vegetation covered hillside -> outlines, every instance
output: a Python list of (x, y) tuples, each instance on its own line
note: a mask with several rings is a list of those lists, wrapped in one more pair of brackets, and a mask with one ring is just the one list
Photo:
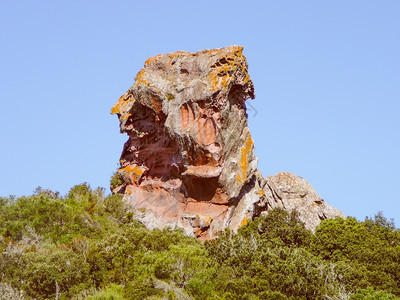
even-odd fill
[(224, 232), (220, 238), (203, 244), (194, 238), (188, 237), (178, 230), (147, 230), (133, 218), (119, 195), (105, 196), (103, 189), (92, 190), (86, 183), (73, 187), (67, 195), (62, 197), (52, 191), (39, 189), (31, 196), (0, 198), (0, 299), (9, 299), (198, 299), (400, 299), (400, 231), (380, 214), (361, 222), (353, 218), (329, 220), (323, 221), (314, 234), (306, 230), (295, 214), (276, 209), (267, 216), (258, 218), (241, 228), (236, 235), (229, 231)]

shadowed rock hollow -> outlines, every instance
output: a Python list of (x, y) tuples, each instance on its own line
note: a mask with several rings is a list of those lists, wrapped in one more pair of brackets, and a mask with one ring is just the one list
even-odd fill
[(137, 212), (136, 217), (149, 228), (182, 227), (186, 233), (204, 239), (213, 238), (221, 229), (228, 228), (235, 230), (249, 220), (276, 207), (282, 207), (289, 210), (296, 209), (300, 212), (300, 217), (312, 231), (322, 219), (344, 215), (323, 201), (304, 179), (290, 173), (282, 173), (264, 178), (257, 169), (257, 158), (254, 152), (254, 144), (248, 128), (245, 100), (255, 99), (254, 87), (247, 71), (248, 67), (242, 47), (233, 46), (225, 48), (208, 50), (191, 53), (181, 51), (149, 58), (136, 76), (134, 84), (124, 93), (110, 111), (119, 117), (121, 131), (130, 136), (123, 149), (118, 173), (124, 182), (113, 189), (113, 193), (124, 193), (124, 198)]

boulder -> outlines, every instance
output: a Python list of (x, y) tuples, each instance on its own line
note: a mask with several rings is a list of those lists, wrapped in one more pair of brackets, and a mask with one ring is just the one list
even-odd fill
[(253, 218), (277, 206), (297, 210), (309, 229), (313, 230), (321, 220), (328, 217), (343, 216), (341, 212), (326, 204), (305, 180), (295, 175), (284, 173), (264, 178), (257, 169), (257, 158), (254, 152), (254, 144), (247, 124), (246, 100), (255, 98), (254, 87), (248, 73), (248, 65), (241, 46), (232, 46), (219, 49), (205, 50), (193, 53), (180, 51), (149, 58), (136, 76), (133, 84), (110, 110), (119, 117), (121, 133), (126, 133), (129, 137), (123, 148), (118, 175), (123, 181), (111, 190), (115, 193), (123, 193), (125, 199), (137, 213), (136, 217), (149, 228), (180, 227), (188, 234), (204, 239), (214, 238), (224, 228), (235, 230)]

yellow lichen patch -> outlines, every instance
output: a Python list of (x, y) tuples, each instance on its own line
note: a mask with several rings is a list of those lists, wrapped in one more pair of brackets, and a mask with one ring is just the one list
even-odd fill
[(144, 77), (145, 73), (145, 69), (141, 69), (137, 74), (135, 78), (136, 83), (139, 85), (143, 84), (145, 85), (149, 85), (149, 83)]
[(111, 108), (111, 114), (115, 114), (120, 112), (121, 107), (123, 103), (123, 100), (121, 98), (123, 97), (120, 97), (116, 104)]
[(249, 133), (247, 129), (246, 128), (245, 134), (247, 134), (248, 135), (241, 150), (241, 158), (238, 164), (240, 168), (239, 173), (238, 175), (237, 173), (236, 180), (240, 183), (244, 183), (247, 177), (248, 161), (248, 157), (250, 153), (252, 148), (253, 142)]
[(190, 53), (189, 52), (181, 51), (177, 51), (172, 53), (167, 54), (169, 58), (169, 64), (172, 64), (173, 60), (174, 60), (182, 56), (186, 55), (190, 55)]
[(242, 70), (243, 74), (245, 74), (244, 82), (247, 83), (250, 81), (250, 77), (248, 73), (246, 64), (242, 64)]
[(229, 46), (224, 48), (212, 49), (208, 51), (208, 52), (213, 55), (221, 55), (227, 52), (238, 55), (238, 56), (242, 55), (242, 52), (244, 47), (240, 46)]
[(263, 196), (264, 195), (264, 191), (261, 189), (260, 189), (257, 194), (260, 196)]
[(149, 58), (145, 61), (145, 66), (147, 66), (154, 63), (160, 58), (164, 55), (160, 54)]
[(118, 172), (119, 172), (125, 176), (134, 184), (138, 184), (141, 177), (146, 169), (145, 167), (134, 165), (131, 165), (127, 166), (118, 170)]
[(212, 219), (212, 217), (208, 216), (204, 216), (206, 217), (201, 218), (201, 223), (204, 224), (202, 225), (206, 227), (210, 226)]
[[(222, 69), (217, 69), (212, 72), (210, 76), (210, 87), (209, 92), (214, 92), (221, 89), (226, 92), (226, 88), (232, 78), (232, 76), (228, 75), (229, 67), (227, 66)], [(221, 74), (225, 74), (223, 75), (221, 77)]]
[(240, 224), (240, 227), (243, 226), (247, 225), (248, 222), (247, 217), (244, 217)]
[(124, 115), (125, 120), (129, 120), (127, 119), (133, 114), (130, 113), (128, 113)]
[(137, 74), (135, 78), (135, 85), (138, 85), (145, 86), (158, 93), (161, 93), (162, 91), (160, 89), (156, 88), (157, 84), (157, 82), (155, 82), (151, 81), (151, 75), (149, 76), (148, 77), (147, 73), (151, 74), (151, 71), (146, 72), (146, 68), (142, 68)]
[(226, 63), (212, 69), (209, 76), (209, 90), (213, 92), (218, 90), (221, 89), (225, 91), (231, 80), (235, 78), (231, 75), (235, 73), (237, 67), (235, 58), (232, 59), (234, 60), (225, 60), (229, 63)]
[(166, 57), (170, 58), (169, 59), (169, 63), (171, 63), (173, 59), (183, 55), (187, 55), (191, 53), (183, 51), (182, 51), (176, 51), (176, 52), (165, 54), (166, 55), (161, 54), (151, 57), (145, 61), (145, 67), (146, 67), (157, 62), (158, 60), (163, 59)]
[(285, 172), (281, 172), (276, 175), (279, 177), (279, 181), (281, 182), (285, 179), (289, 177), (289, 173)]
[(133, 191), (132, 190), (133, 186), (132, 185), (128, 185), (126, 188), (124, 193), (128, 195), (132, 194)]
[(295, 184), (295, 183), (294, 179), (293, 179), (291, 174), (286, 172), (282, 172), (275, 175), (278, 177), (278, 181), (281, 183), (285, 181), (285, 182), (287, 185), (291, 185)]
[(214, 49), (209, 51), (209, 54), (216, 56), (218, 60), (213, 66), (208, 79), (208, 91), (213, 92), (220, 90), (226, 92), (231, 83), (235, 80), (235, 76), (244, 76), (241, 80), (245, 83), (249, 82), (250, 78), (247, 72), (247, 66), (246, 59), (242, 53), (243, 47), (235, 46), (219, 49)]
[(126, 103), (126, 101), (133, 97), (132, 96), (130, 93), (129, 95), (125, 94), (121, 96), (116, 103), (111, 109), (111, 114), (124, 113), (123, 108)]

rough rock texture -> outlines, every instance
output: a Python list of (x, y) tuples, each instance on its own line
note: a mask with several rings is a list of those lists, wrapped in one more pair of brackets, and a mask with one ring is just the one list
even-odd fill
[(257, 169), (257, 158), (254, 153), (254, 145), (248, 128), (245, 100), (255, 97), (253, 84), (247, 72), (247, 61), (242, 53), (243, 47), (234, 46), (219, 49), (205, 50), (194, 53), (178, 52), (152, 57), (146, 61), (143, 69), (139, 71), (132, 86), (117, 102), (111, 111), (119, 117), (121, 130), (130, 136), (123, 149), (120, 161), (121, 167), (118, 171), (125, 183), (113, 189), (113, 193), (125, 193), (125, 199), (139, 212), (137, 216), (148, 228), (171, 226), (183, 227), (186, 233), (203, 239), (212, 238), (222, 229), (229, 228), (235, 230), (252, 218), (278, 206), (288, 209), (297, 209), (308, 228), (314, 229), (322, 218), (344, 216), (341, 212), (327, 205), (304, 179), (292, 174), (282, 173), (264, 179)]
[(302, 178), (296, 175), (289, 173), (283, 172), (273, 176), (267, 176), (267, 178), (262, 180), (261, 185), (265, 194), (265, 198), (261, 201), (255, 204), (263, 215), (271, 208), (280, 207), (289, 211), (298, 210), (300, 219), (305, 223), (305, 227), (313, 231), (323, 219), (339, 217), (344, 218), (344, 214), (324, 201), (316, 192), (308, 182)]

